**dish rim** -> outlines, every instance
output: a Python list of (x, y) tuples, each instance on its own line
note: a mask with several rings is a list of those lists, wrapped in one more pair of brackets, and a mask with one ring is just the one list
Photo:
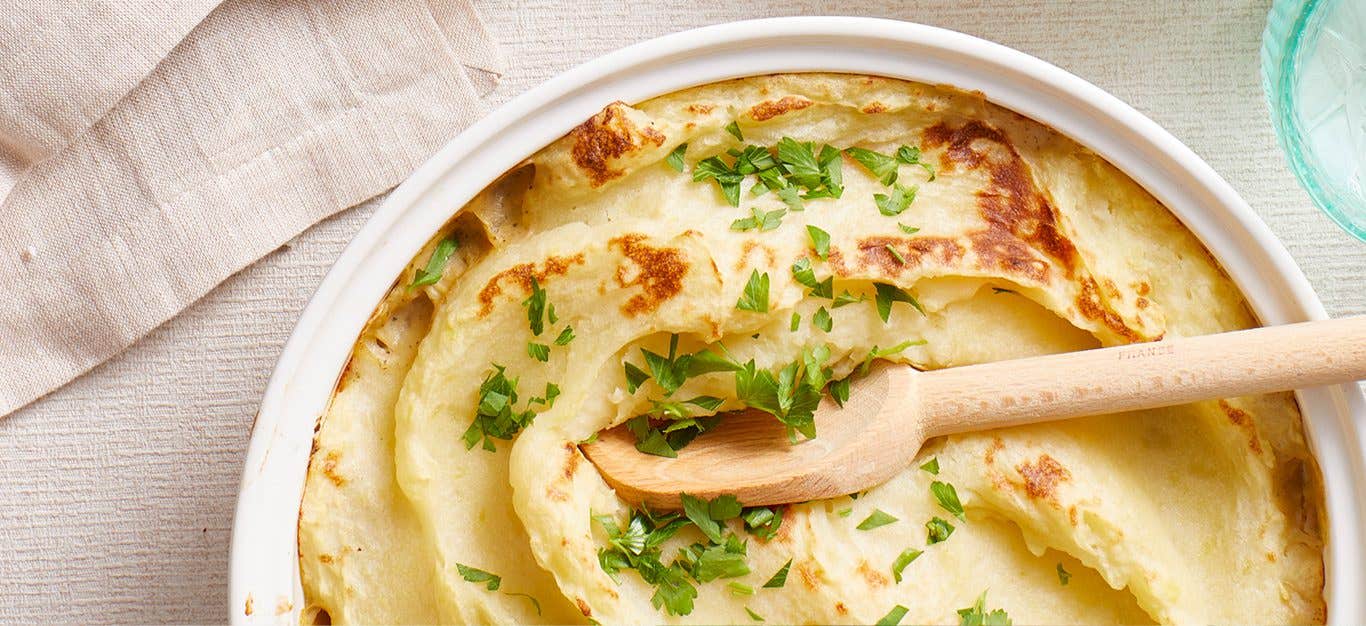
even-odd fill
[[(980, 91), (991, 101), (1057, 129), (1111, 162), (1153, 194), (1198, 237), (1242, 291), (1254, 313), (1267, 325), (1327, 318), (1322, 305), (1286, 250), (1227, 182), (1186, 146), (1144, 115), (1089, 82), (1023, 52), (955, 31), (902, 21), (859, 17), (785, 17), (725, 23), (676, 33), (629, 46), (573, 68), (507, 102), (451, 140), (393, 191), (340, 255), (304, 309), (273, 371), (252, 429), (234, 520), (230, 555), (229, 614), (232, 624), (296, 623), (303, 606), (297, 551), (297, 520), (315, 428), (356, 340), (375, 305), (430, 236), (484, 186), (612, 101), (635, 102), (692, 86), (746, 76), (785, 72), (838, 72), (884, 76)], [(1366, 552), (1366, 427), (1366, 403), (1358, 386), (1340, 385), (1297, 391), (1309, 441), (1323, 473), (1326, 511), (1325, 595), (1330, 623), (1366, 623), (1366, 597), (1354, 592), (1366, 585), (1366, 566), (1358, 556)]]

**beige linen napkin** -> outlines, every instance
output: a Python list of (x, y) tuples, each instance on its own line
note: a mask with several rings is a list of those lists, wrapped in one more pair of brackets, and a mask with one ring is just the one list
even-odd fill
[(468, 0), (227, 0), (0, 0), (0, 417), (15, 410), (119, 352), (229, 276), (330, 214), (374, 196), (398, 182), (472, 119), (501, 71), (501, 58)]

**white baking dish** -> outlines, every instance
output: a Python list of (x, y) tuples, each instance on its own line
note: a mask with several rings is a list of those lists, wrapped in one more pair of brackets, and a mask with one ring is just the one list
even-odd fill
[[(800, 17), (730, 23), (675, 34), (635, 45), (576, 68), (518, 97), (456, 137), (395, 190), (339, 258), (304, 311), (270, 380), (252, 435), (236, 513), (231, 554), (229, 609), (233, 623), (296, 623), (302, 603), (296, 543), (297, 518), (314, 429), (355, 340), (377, 302), (430, 235), (485, 185), (613, 100), (633, 102), (702, 83), (772, 72), (831, 71), (879, 75), (982, 91), (987, 98), (1067, 134), (1117, 165), (1171, 209), (1205, 244), (1242, 289), (1256, 314), (1268, 325), (1326, 318), (1321, 303), (1282, 245), (1220, 176), (1174, 137), (1129, 106), (1076, 76), (1018, 51), (952, 31), (889, 20), (837, 17)], [(1307, 430), (1325, 476), (1328, 524), (1326, 593), (1331, 623), (1366, 624), (1366, 463), (1366, 404), (1358, 387), (1350, 385), (1299, 391)]]

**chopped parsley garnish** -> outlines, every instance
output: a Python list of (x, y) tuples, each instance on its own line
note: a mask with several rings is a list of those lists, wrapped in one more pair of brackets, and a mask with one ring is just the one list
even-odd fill
[(783, 523), (783, 508), (759, 507), (751, 507), (744, 510), (741, 515), (746, 531), (764, 541), (772, 540)]
[(907, 261), (904, 257), (895, 247), (890, 244), (886, 244), (884, 247), (894, 258), (900, 265), (906, 265)]
[(966, 521), (963, 507), (959, 500), (958, 496), (954, 487), (950, 484), (939, 481), (934, 481), (931, 485), (931, 491), (941, 507), (962, 521)]
[(708, 539), (718, 543), (722, 541), (722, 525), (718, 523), (741, 516), (742, 507), (734, 495), (725, 494), (709, 501), (683, 493), (681, 497), (683, 505), (684, 514)]
[(557, 337), (554, 341), (555, 345), (562, 346), (568, 345), (575, 337), (573, 329), (571, 326), (566, 326)]
[(624, 367), (628, 390), (628, 393), (634, 394), (641, 384), (650, 378), (650, 375), (633, 364), (629, 362), (625, 362)]
[(740, 186), (746, 176), (728, 165), (718, 157), (714, 156), (698, 162), (693, 171), (692, 177), (695, 182), (699, 182), (712, 179), (716, 181), (728, 203), (732, 206), (739, 206)]
[(897, 626), (908, 612), (907, 607), (900, 605), (896, 605), (890, 612), (876, 622), (876, 626)]
[(1012, 622), (1007, 613), (1001, 609), (997, 609), (987, 612), (985, 606), (987, 592), (983, 591), (973, 606), (956, 611), (960, 617), (960, 626), (1011, 626)]
[(505, 595), (519, 597), (524, 597), (531, 602), (538, 616), (542, 614), (542, 609), (538, 600), (533, 596), (529, 594), (523, 593), (504, 592)]
[(944, 541), (951, 535), (954, 530), (954, 526), (947, 521), (936, 516), (926, 523), (927, 533), (927, 544), (934, 544)]
[(664, 391), (666, 397), (672, 395), (683, 383), (687, 377), (687, 361), (677, 357), (678, 335), (674, 334), (671, 338), (667, 357), (642, 348), (641, 350), (651, 374), (657, 383)]
[(790, 559), (763, 585), (763, 588), (780, 588), (784, 587), (791, 566), (793, 561)]
[(751, 572), (745, 561), (746, 555), (746, 545), (733, 535), (728, 535), (723, 545), (715, 545), (705, 546), (699, 543), (680, 549), (680, 560), (695, 580), (702, 584), (720, 578), (732, 578), (746, 575)]
[(876, 290), (876, 305), (879, 316), (884, 323), (889, 321), (892, 304), (896, 302), (903, 302), (909, 304), (923, 315), (925, 315), (924, 309), (914, 297), (904, 290), (893, 285), (882, 283), (874, 283)]
[(936, 178), (936, 173), (932, 166), (920, 160), (921, 152), (919, 147), (902, 145), (898, 150), (896, 156), (897, 160), (904, 164), (922, 167), (929, 174), (928, 181), (934, 181)]
[(885, 186), (892, 186), (898, 178), (898, 164), (895, 157), (858, 147), (845, 148), (845, 153), (866, 168)]
[[(691, 443), (697, 436), (719, 424), (721, 418), (716, 416), (691, 418), (687, 417), (680, 403), (666, 403), (656, 402), (651, 414), (634, 417), (626, 422), (627, 427), (637, 439), (636, 449), (644, 453), (671, 458), (677, 458), (676, 452)], [(702, 396), (687, 402), (703, 408), (713, 409), (721, 403), (720, 399)], [(649, 420), (652, 415), (656, 417), (671, 417), (661, 429), (653, 426)], [(715, 405), (702, 400), (715, 400)]]
[(488, 591), (496, 591), (500, 588), (501, 582), (501, 577), (486, 571), (458, 563), (456, 563), (458, 572), (465, 581), (477, 583), (485, 583)]
[(543, 362), (548, 361), (550, 347), (548, 345), (534, 342), (528, 342), (527, 347), (528, 355), (537, 360)]
[(766, 620), (755, 612), (749, 608), (745, 606), (745, 611), (752, 620), (758, 622), (763, 622)]
[(939, 471), (939, 465), (937, 457), (932, 457), (930, 460), (919, 466), (920, 469), (934, 475), (938, 475)]
[(848, 517), (852, 512), (852, 507), (847, 507), (837, 511), (837, 515), (841, 517)]
[(844, 404), (848, 401), (850, 394), (850, 378), (847, 378), (831, 383), (830, 388), (830, 394), (839, 407), (843, 408)]
[(904, 224), (898, 223), (898, 226), (902, 232), (909, 235), (914, 234), (920, 231), (921, 229), (917, 227), (908, 226)]
[[(818, 155), (811, 143), (798, 142), (790, 138), (783, 138), (772, 148), (746, 144), (742, 149), (732, 148), (725, 153), (735, 161), (729, 164), (718, 155), (699, 161), (693, 172), (693, 181), (715, 180), (730, 206), (739, 206), (740, 187), (747, 176), (757, 179), (750, 192), (757, 196), (772, 190), (793, 211), (804, 211), (803, 200), (819, 198), (839, 198), (843, 191), (839, 157), (840, 151), (828, 145), (823, 146)], [(727, 125), (727, 131), (743, 141), (737, 124)]]
[(838, 296), (834, 298), (833, 308), (839, 308), (846, 305), (863, 302), (866, 298), (865, 294), (860, 294), (856, 296), (846, 290)]
[(899, 215), (909, 208), (914, 200), (919, 186), (904, 187), (898, 184), (893, 187), (890, 194), (874, 194), (875, 203), (882, 215), (892, 217)]
[(831, 351), (826, 345), (804, 350), (800, 358), (784, 366), (776, 376), (767, 370), (758, 370), (753, 359), (736, 371), (736, 393), (738, 398), (748, 406), (764, 411), (774, 416), (787, 426), (789, 438), (795, 441), (795, 433), (799, 433), (809, 439), (816, 438), (814, 412), (819, 404), (824, 386), (829, 380), (830, 372), (821, 366)]
[(812, 323), (818, 328), (828, 333), (832, 330), (833, 324), (832, 318), (828, 310), (824, 307), (820, 307), (813, 316)]
[(914, 548), (907, 548), (894, 560), (891, 569), (895, 582), (899, 584), (902, 580), (902, 574), (905, 568), (922, 554), (922, 551)]
[(744, 138), (737, 121), (732, 121), (724, 127), (725, 131), (740, 141), (744, 141)]
[(608, 536), (609, 545), (599, 550), (598, 555), (600, 566), (614, 581), (619, 581), (617, 574), (624, 569), (636, 569), (643, 580), (656, 588), (651, 602), (657, 609), (662, 607), (671, 615), (685, 615), (691, 613), (698, 590), (688, 581), (686, 568), (678, 560), (666, 567), (660, 560), (661, 544), (690, 523), (677, 514), (655, 516), (648, 511), (633, 511), (625, 529), (618, 526), (614, 518), (606, 515), (594, 517)]
[(415, 275), (414, 279), (408, 288), (413, 289), (434, 284), (438, 282), (442, 276), (450, 258), (459, 247), (458, 240), (453, 236), (449, 236), (438, 243), (429, 259), (425, 268), (419, 268)]
[(826, 260), (828, 256), (830, 244), (830, 237), (829, 233), (814, 225), (808, 225), (807, 230), (816, 256), (822, 260)]
[(1056, 564), (1056, 571), (1058, 576), (1059, 582), (1061, 586), (1067, 586), (1072, 575), (1065, 570), (1061, 562)]
[(857, 530), (870, 530), (891, 524), (899, 521), (897, 518), (879, 509), (875, 509), (868, 517), (858, 524)]
[(833, 276), (827, 278), (823, 281), (817, 281), (810, 259), (806, 257), (802, 257), (790, 267), (795, 281), (812, 290), (807, 294), (816, 297), (833, 298)]
[[(608, 537), (608, 545), (598, 551), (599, 565), (616, 582), (622, 569), (635, 569), (644, 581), (656, 587), (651, 603), (672, 615), (687, 615), (692, 611), (698, 588), (692, 583), (704, 583), (721, 578), (734, 578), (751, 573), (747, 563), (747, 542), (726, 530), (725, 521), (737, 518), (748, 518), (751, 511), (746, 511), (734, 496), (724, 495), (709, 501), (682, 493), (685, 513), (655, 514), (646, 509), (633, 510), (625, 528), (620, 527), (612, 516), (594, 516)], [(680, 548), (677, 558), (667, 566), (661, 560), (663, 543), (691, 524), (704, 534), (707, 540)], [(748, 585), (733, 581), (728, 587), (734, 595), (752, 595), (755, 591)]]
[(761, 232), (770, 231), (779, 227), (787, 211), (782, 209), (765, 212), (757, 207), (751, 207), (752, 216), (735, 220), (730, 226), (731, 230), (743, 232), (744, 231), (757, 229)]
[(795, 332), (800, 329), (801, 316), (798, 312), (794, 312), (791, 317), (790, 322), (790, 331)]
[(769, 277), (767, 273), (760, 274), (757, 270), (753, 270), (741, 298), (737, 301), (736, 309), (761, 313), (768, 312), (769, 288)]
[(520, 412), (513, 409), (518, 399), (516, 378), (510, 379), (505, 376), (505, 367), (494, 364), (494, 371), (489, 373), (481, 384), (479, 391), (479, 402), (475, 418), (462, 436), (466, 449), (471, 449), (482, 440), (484, 449), (491, 452), (496, 450), (492, 438), (509, 440), (534, 420), (536, 414), (528, 408)]
[(863, 148), (853, 147), (844, 150), (848, 155), (867, 169), (885, 186), (892, 186), (898, 178), (898, 166), (902, 164), (923, 167), (929, 175), (929, 180), (933, 182), (935, 175), (933, 168), (920, 160), (921, 152), (918, 147), (901, 145), (894, 156), (887, 155)]
[(684, 156), (688, 147), (688, 143), (682, 143), (673, 150), (666, 156), (665, 161), (671, 168), (680, 173), (684, 171), (685, 167)]
[(544, 332), (546, 300), (547, 296), (545, 290), (541, 288), (536, 278), (533, 275), (530, 279), (531, 294), (522, 304), (527, 310), (529, 326), (534, 336), (538, 336)]

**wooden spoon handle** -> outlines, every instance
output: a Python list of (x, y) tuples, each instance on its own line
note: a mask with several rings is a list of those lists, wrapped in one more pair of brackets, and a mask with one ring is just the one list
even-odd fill
[(1173, 405), (1208, 399), (1241, 396), (1366, 379), (1366, 315), (1100, 349), (924, 372), (918, 382), (928, 435), (958, 433), (1072, 417)]

